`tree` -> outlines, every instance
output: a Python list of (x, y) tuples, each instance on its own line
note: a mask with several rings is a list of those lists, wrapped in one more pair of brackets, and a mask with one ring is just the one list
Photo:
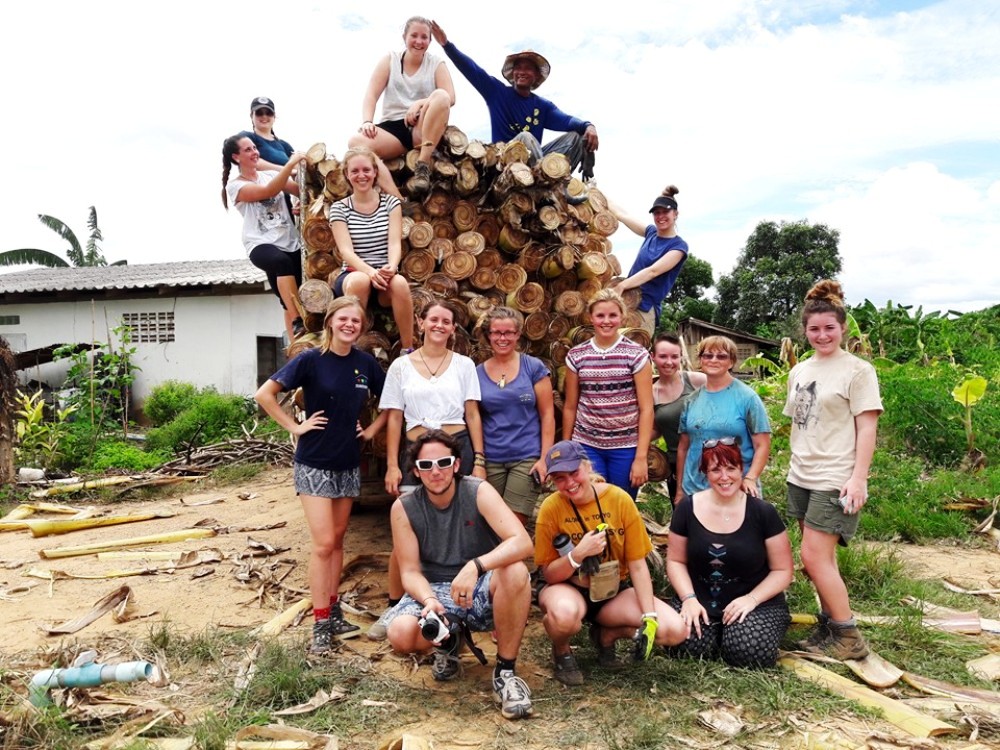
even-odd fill
[(689, 254), (674, 286), (663, 302), (658, 330), (667, 331), (676, 331), (680, 321), (692, 316), (704, 320), (712, 320), (716, 304), (704, 297), (705, 290), (713, 285), (713, 271), (710, 263)]
[(714, 321), (730, 327), (768, 337), (791, 335), (798, 330), (796, 315), (809, 288), (820, 279), (836, 277), (843, 265), (838, 251), (839, 233), (823, 224), (811, 224), (804, 220), (796, 222), (760, 222), (748, 239), (732, 272), (722, 276), (716, 285), (718, 305)]
[[(54, 217), (42, 214), (38, 215), (40, 222), (56, 233), (65, 241), (69, 243), (69, 247), (64, 251), (66, 258), (45, 250), (30, 248), (24, 248), (0, 252), (0, 266), (31, 265), (39, 265), (47, 267), (101, 267), (109, 265), (105, 259), (98, 244), (103, 238), (97, 219), (96, 208), (91, 205), (87, 224), (89, 232), (86, 247), (82, 246), (74, 232), (62, 221)], [(127, 260), (120, 260), (110, 265), (127, 265)]]

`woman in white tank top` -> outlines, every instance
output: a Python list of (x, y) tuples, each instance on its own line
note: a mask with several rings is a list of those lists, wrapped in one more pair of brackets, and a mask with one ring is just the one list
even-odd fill
[[(455, 93), (452, 79), (443, 59), (427, 51), (431, 41), (431, 22), (426, 18), (414, 16), (405, 23), (403, 38), (406, 48), (401, 52), (391, 52), (380, 60), (371, 77), (362, 105), (362, 123), (357, 134), (350, 138), (349, 147), (366, 146), (383, 159), (390, 159), (404, 154), (412, 148), (419, 148), (419, 159), (414, 175), (406, 185), (411, 196), (421, 196), (430, 190), (430, 169), (433, 151), (448, 124), (450, 109), (455, 104)], [(381, 121), (376, 125), (374, 121), (375, 106), (380, 97), (383, 101)]]

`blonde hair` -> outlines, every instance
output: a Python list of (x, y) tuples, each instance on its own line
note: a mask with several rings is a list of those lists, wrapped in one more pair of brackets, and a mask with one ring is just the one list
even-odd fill
[(844, 304), (844, 296), (842, 287), (836, 280), (824, 279), (812, 286), (806, 294), (802, 315), (802, 325), (806, 326), (811, 315), (823, 313), (830, 313), (834, 314), (838, 322), (842, 325), (846, 324), (847, 314)]
[(329, 322), (332, 316), (340, 310), (350, 306), (356, 307), (360, 313), (362, 329), (367, 325), (367, 314), (358, 297), (351, 295), (347, 295), (337, 298), (330, 302), (324, 316), (323, 328), (320, 341), (321, 352), (326, 353), (331, 350), (332, 342), (332, 337), (330, 334)]
[(349, 149), (345, 154), (341, 164), (341, 170), (346, 181), (350, 184), (348, 177), (348, 164), (351, 159), (358, 156), (367, 157), (370, 161), (377, 174), (378, 172), (379, 161), (377, 156), (371, 149), (366, 146), (357, 146)]
[(420, 23), (427, 26), (429, 30), (432, 28), (432, 22), (425, 17), (419, 16), (412, 16), (404, 23), (403, 37), (405, 37), (408, 32), (411, 25), (415, 23)]
[(600, 303), (605, 302), (610, 302), (617, 305), (623, 318), (627, 313), (626, 305), (621, 295), (611, 287), (600, 289), (588, 304), (588, 313), (592, 313), (595, 306)]
[(728, 354), (731, 364), (731, 368), (737, 364), (738, 353), (736, 345), (734, 341), (728, 337), (719, 335), (707, 337), (699, 342), (697, 352), (699, 357), (704, 353), (708, 351), (722, 351)]

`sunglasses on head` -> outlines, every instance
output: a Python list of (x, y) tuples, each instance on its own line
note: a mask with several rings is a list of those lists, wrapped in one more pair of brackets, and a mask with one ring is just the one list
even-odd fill
[(721, 437), (723, 438), (705, 440), (702, 444), (704, 449), (710, 449), (719, 445), (728, 446), (732, 446), (737, 445), (739, 441), (736, 437)]
[(274, 116), (274, 111), (267, 109), (259, 109), (254, 112), (255, 116)]
[(430, 471), (434, 468), (445, 469), (452, 467), (457, 459), (453, 454), (435, 459), (416, 459), (415, 464), (418, 471)]
[(729, 358), (728, 353), (716, 352), (704, 352), (699, 355), (699, 359), (710, 360), (725, 360)]

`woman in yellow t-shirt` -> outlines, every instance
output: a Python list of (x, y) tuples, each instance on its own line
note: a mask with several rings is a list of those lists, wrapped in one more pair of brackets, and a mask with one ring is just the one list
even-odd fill
[(616, 641), (633, 637), (636, 659), (648, 659), (653, 645), (672, 646), (685, 640), (686, 630), (677, 612), (655, 597), (645, 557), (653, 548), (632, 498), (623, 490), (592, 477), (590, 463), (581, 444), (564, 440), (552, 446), (545, 455), (547, 474), (557, 490), (542, 503), (536, 523), (535, 560), (545, 583), (538, 596), (546, 632), (553, 643), (554, 678), (567, 685), (581, 685), (584, 680), (570, 646), (570, 640), (587, 620), (601, 667), (614, 669), (625, 666), (617, 657)]

